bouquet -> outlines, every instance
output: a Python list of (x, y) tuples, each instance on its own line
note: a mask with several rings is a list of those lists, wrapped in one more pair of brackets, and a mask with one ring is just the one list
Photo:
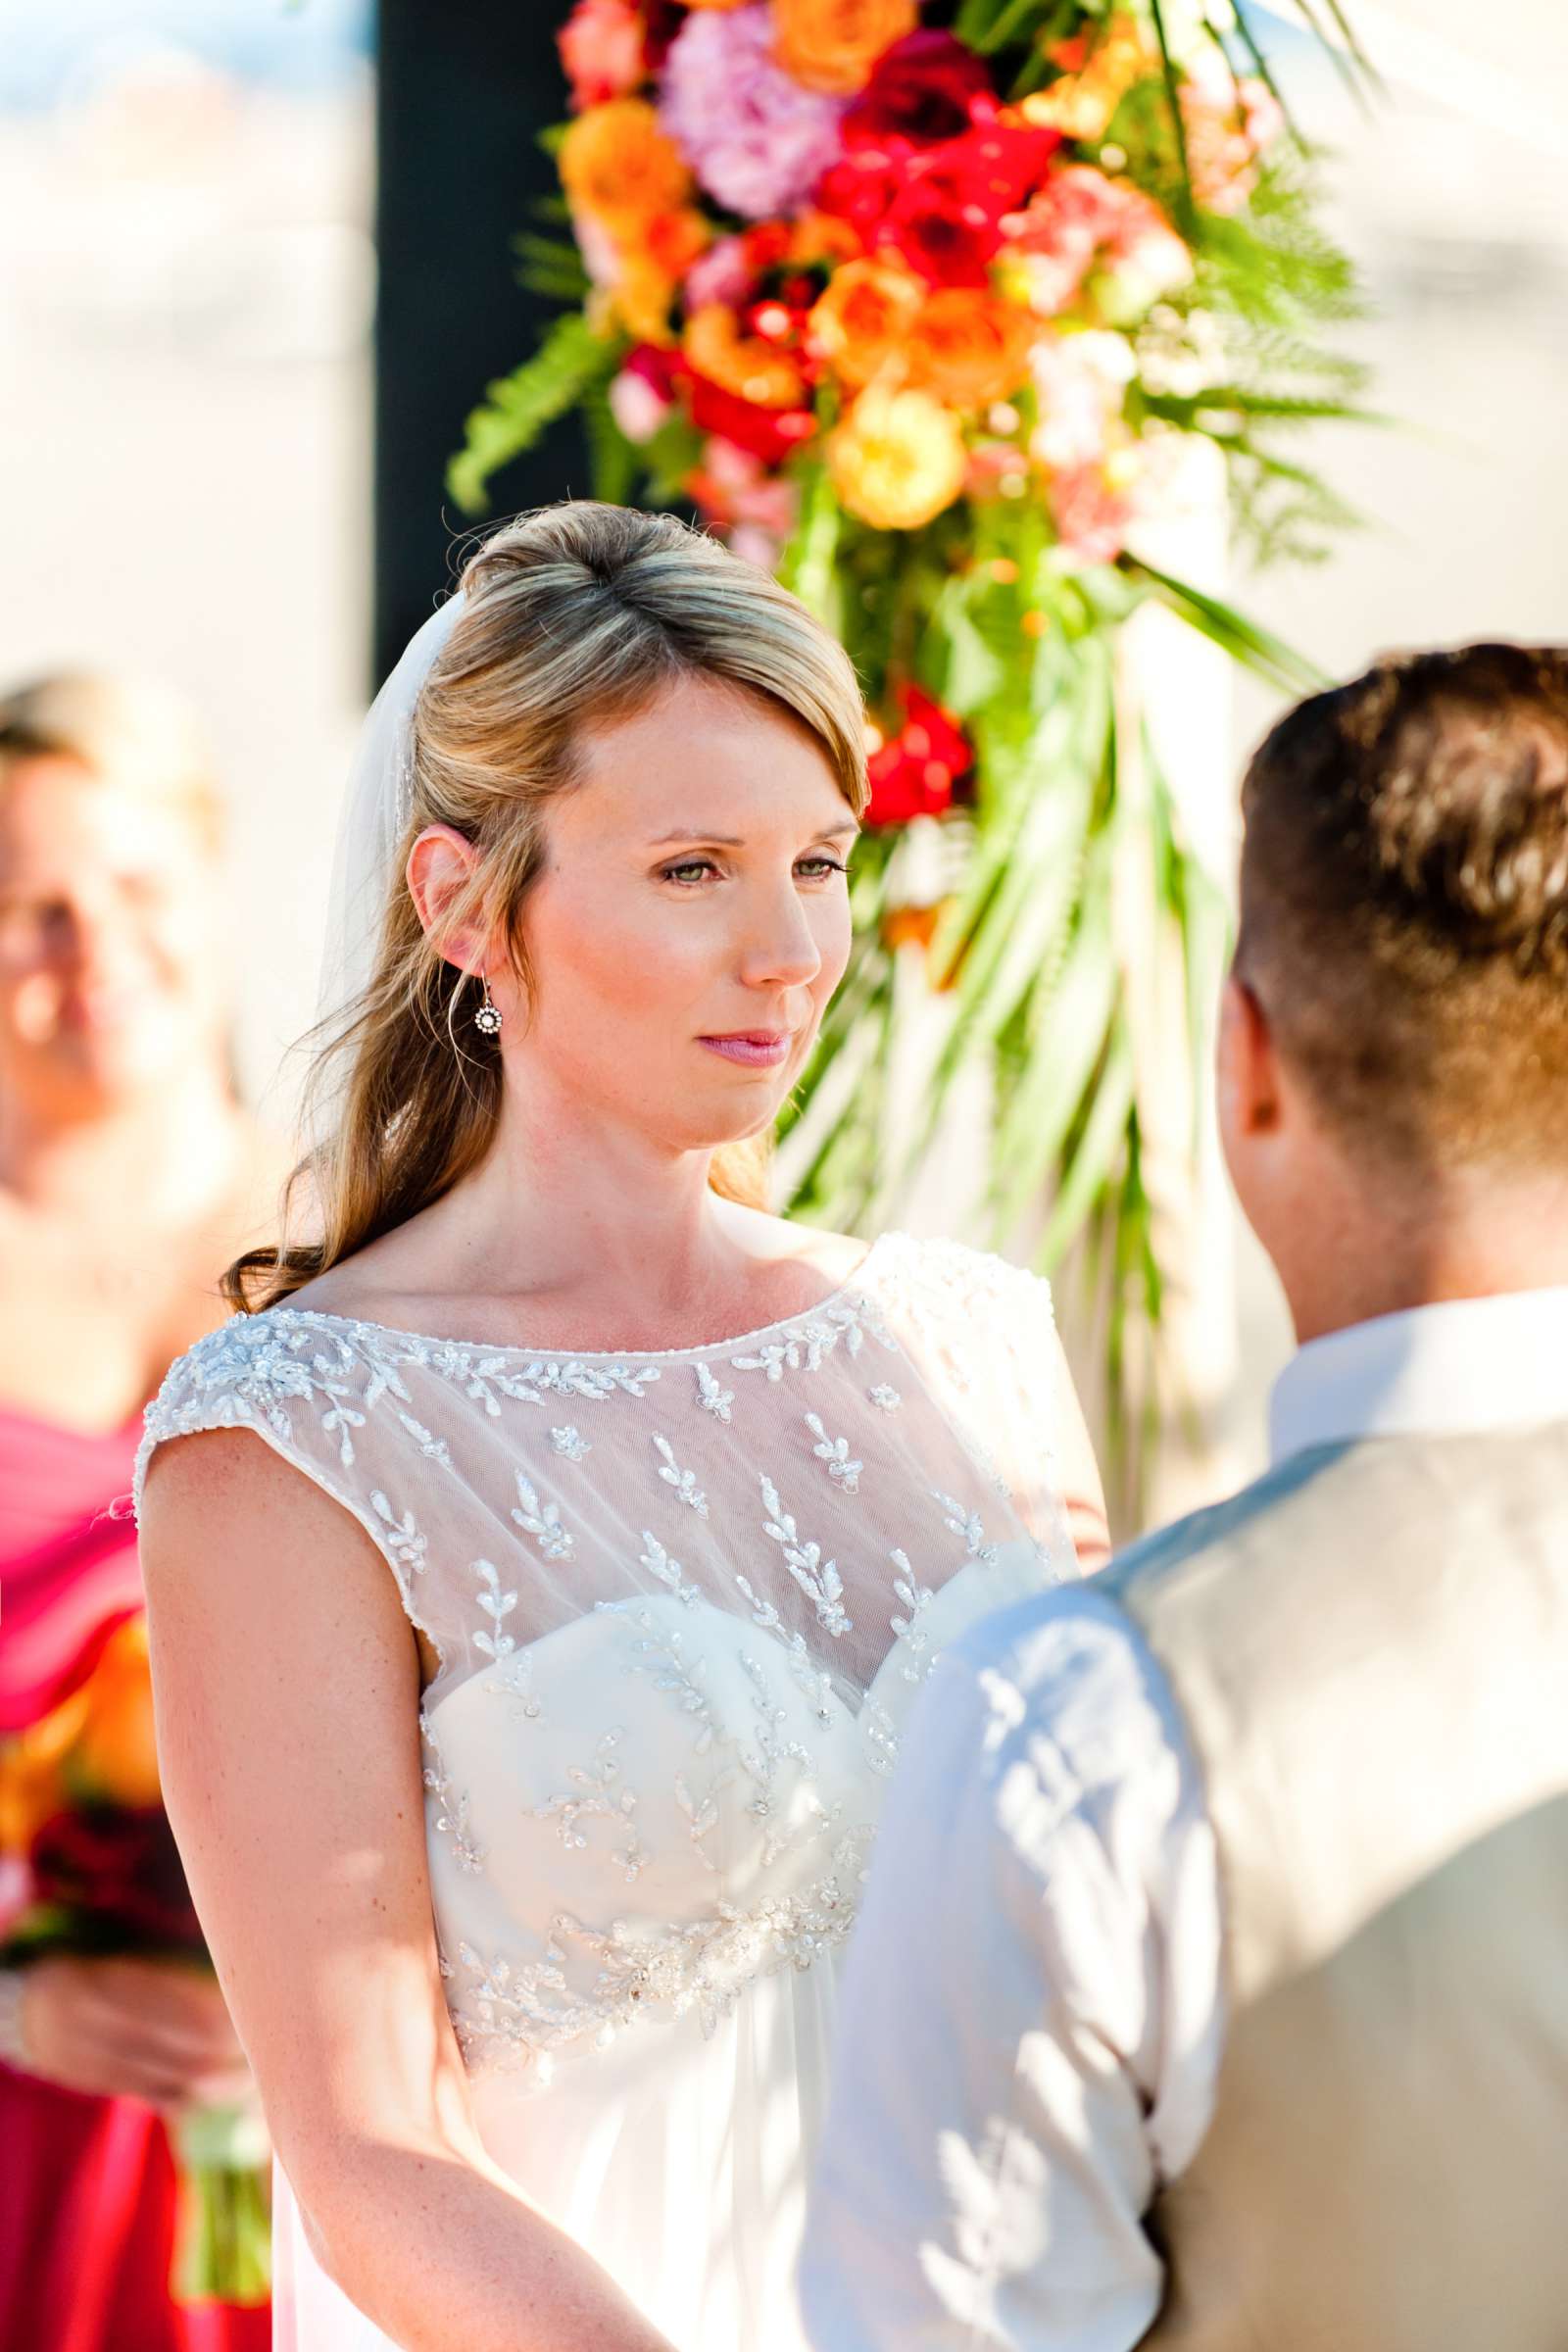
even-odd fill
[[(137, 1613), (112, 1630), (88, 1675), (44, 1717), (0, 1744), (0, 1966), (25, 1965), (51, 1953), (160, 1955), (205, 1970), (211, 1966), (159, 1790), (145, 1617)], [(171, 2286), (178, 2302), (265, 2303), (270, 2287), (270, 2143), (258, 2110), (234, 2106), (186, 2108), (169, 2125), (180, 2190)]]
[(1320, 683), (1307, 662), (1139, 551), (1140, 535), (1191, 493), (1192, 451), (1230, 484), (1237, 532), (1259, 556), (1311, 555), (1345, 511), (1279, 439), (1308, 419), (1348, 415), (1357, 370), (1318, 349), (1316, 329), (1355, 308), (1348, 267), (1315, 225), (1308, 158), (1240, 0), (577, 0), (559, 31), (571, 118), (553, 138), (569, 239), (540, 230), (518, 240), (524, 274), (569, 306), (540, 349), (474, 410), (449, 486), (471, 512), (496, 471), (568, 409), (585, 414), (600, 496), (686, 508), (750, 560), (776, 568), (848, 645), (872, 710), (869, 827), (856, 858), (857, 956), (782, 1130), (792, 1203), (831, 1225), (878, 1224), (895, 1214), (960, 1079), (981, 1131), (973, 1198), (949, 1215), (1052, 1269), (1075, 1241), (1102, 1296), (1112, 1430), (1128, 1428), (1130, 1333), (1157, 1334), (1165, 1274), (1157, 1212), (1195, 1148), (1197, 1088), (1182, 1137), (1157, 1110), (1172, 1054), (1198, 1067), (1226, 916), (1191, 854), (1121, 656), (1125, 623), (1156, 603), (1283, 688)]

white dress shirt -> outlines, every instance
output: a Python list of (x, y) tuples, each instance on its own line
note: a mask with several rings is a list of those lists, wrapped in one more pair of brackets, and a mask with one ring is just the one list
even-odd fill
[[(923, 1694), (891, 1793), (847, 1974), (836, 2077), (799, 2278), (808, 2336), (823, 2352), (1130, 2352), (1158, 2315), (1162, 2270), (1142, 2222), (1161, 2184), (1189, 2165), (1210, 2122), (1225, 2027), (1216, 1853), (1196, 1762), (1167, 1681), (1130, 1619), (1084, 1583), (993, 1617), (945, 1654)], [(1438, 1304), (1370, 1321), (1304, 1346), (1280, 1378), (1270, 1403), (1272, 1458), (1366, 1436), (1480, 1431), (1568, 1416), (1568, 1288)]]

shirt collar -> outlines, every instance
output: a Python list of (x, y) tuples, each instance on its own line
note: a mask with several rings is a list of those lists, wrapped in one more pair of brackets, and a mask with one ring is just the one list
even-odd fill
[(1492, 1430), (1568, 1417), (1568, 1286), (1431, 1304), (1369, 1320), (1305, 1344), (1278, 1379), (1269, 1401), (1270, 1454), (1274, 1462), (1309, 1447), (1379, 1436), (1434, 1435)]

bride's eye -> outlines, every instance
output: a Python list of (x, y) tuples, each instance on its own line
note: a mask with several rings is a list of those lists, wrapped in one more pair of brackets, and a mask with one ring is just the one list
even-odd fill
[(848, 874), (847, 862), (825, 855), (816, 855), (798, 861), (797, 870), (803, 873), (809, 873), (813, 878), (820, 879), (830, 874)]
[(711, 859), (699, 858), (684, 860), (660, 868), (661, 878), (687, 886), (700, 883), (705, 875), (716, 872), (717, 868)]

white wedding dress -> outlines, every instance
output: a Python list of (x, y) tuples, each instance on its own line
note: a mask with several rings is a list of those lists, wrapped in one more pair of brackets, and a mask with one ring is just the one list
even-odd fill
[[(977, 1617), (1076, 1570), (1053, 1472), (1051, 1302), (1043, 1282), (957, 1246), (887, 1236), (848, 1285), (811, 1310), (742, 1338), (668, 1352), (566, 1355), (424, 1337), (285, 1304), (214, 1331), (175, 1363), (148, 1414), (135, 1495), (155, 1445), (208, 1426), (248, 1426), (349, 1509), (372, 1537), (442, 1664), (422, 1696), (429, 1871), (440, 1963), (484, 2144), (524, 2194), (583, 2245), (682, 2352), (802, 2352), (792, 2283), (807, 2172), (827, 2092), (837, 1971), (903, 1722), (939, 1649)], [(276, 2343), (292, 2352), (378, 2352), (388, 2341), (321, 2272), (281, 2175), (274, 2221)]]

